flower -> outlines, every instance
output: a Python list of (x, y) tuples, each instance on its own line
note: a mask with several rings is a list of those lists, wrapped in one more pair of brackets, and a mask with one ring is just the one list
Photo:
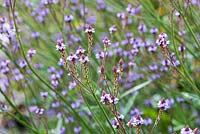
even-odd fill
[(156, 28), (151, 28), (150, 31), (151, 34), (156, 34), (158, 31), (158, 29)]
[(35, 111), (36, 114), (42, 115), (44, 113), (44, 109), (42, 108), (37, 108)]
[(180, 134), (195, 134), (191, 131), (193, 130), (187, 126), (184, 128), (182, 128)]
[(24, 69), (27, 65), (26, 61), (25, 60), (21, 60), (23, 61), (20, 61), (19, 66)]
[(65, 16), (64, 17), (64, 21), (68, 23), (69, 23), (74, 19), (73, 15), (67, 15)]
[(126, 125), (131, 128), (134, 126), (132, 118)]
[(97, 59), (103, 59), (105, 55), (103, 51), (99, 51), (101, 52), (96, 53), (96, 55), (95, 55)]
[(137, 115), (133, 117), (133, 125), (136, 126), (142, 125), (144, 121), (140, 115)]
[(158, 103), (158, 108), (165, 110), (169, 109), (170, 107), (169, 101), (166, 99), (161, 99)]
[(186, 48), (185, 45), (182, 45), (178, 47), (178, 51), (180, 52), (184, 52)]
[(88, 33), (90, 35), (94, 33), (95, 33), (95, 31), (93, 27), (89, 25), (86, 29), (85, 32), (86, 33)]
[(88, 56), (84, 56), (84, 55), (80, 57), (79, 61), (84, 64), (88, 62), (89, 62), (89, 60)]
[(75, 62), (78, 58), (76, 54), (71, 53), (67, 58), (68, 62), (69, 61)]
[(80, 47), (76, 50), (76, 55), (78, 56), (82, 56), (80, 55), (84, 54), (85, 51), (86, 50)]
[(103, 42), (106, 47), (112, 44), (111, 43), (111, 42), (108, 37), (104, 37)]
[(109, 28), (110, 35), (111, 34), (112, 34), (116, 32), (117, 30), (117, 28), (114, 24), (113, 26)]
[(143, 122), (145, 126), (148, 126), (152, 124), (152, 119), (150, 118), (146, 118), (146, 120), (145, 118)]
[(111, 97), (111, 95), (107, 93), (104, 91), (103, 90), (100, 102), (102, 102), (104, 104), (110, 104), (108, 103), (112, 102)]
[(48, 92), (44, 91), (42, 91), (41, 93), (40, 91), (40, 96), (46, 98), (48, 96)]
[(162, 47), (167, 47), (168, 44), (169, 46), (170, 41), (169, 43), (168, 37), (166, 33), (161, 32), (159, 35), (158, 40), (157, 38), (156, 43)]
[(117, 119), (115, 119), (112, 124), (113, 128), (118, 129), (119, 127), (119, 123)]
[(66, 45), (64, 45), (63, 40), (57, 40), (56, 50), (61, 51), (61, 52), (65, 50), (66, 49)]
[(109, 102), (113, 104), (117, 104), (119, 100), (119, 99), (114, 96), (111, 96), (111, 100)]
[(8, 110), (8, 106), (6, 104), (2, 103), (0, 103), (0, 112), (7, 111)]
[(120, 122), (121, 121), (124, 119), (124, 115), (123, 115), (119, 113), (117, 113), (117, 118)]
[(3, 74), (7, 74), (10, 70), (8, 66), (10, 62), (10, 60), (4, 60), (0, 62), (0, 67), (1, 71)]
[(147, 31), (146, 25), (142, 23), (140, 25), (139, 23), (138, 30), (139, 32), (144, 33)]

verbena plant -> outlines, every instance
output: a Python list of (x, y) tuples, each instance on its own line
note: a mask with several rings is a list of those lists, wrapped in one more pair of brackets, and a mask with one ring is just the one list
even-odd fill
[(200, 58), (199, 12), (200, 2), (196, 0), (191, 1), (157, 0), (142, 0), (136, 1), (126, 0), (122, 1), (106, 0), (40, 0), (5, 0), (0, 2), (0, 44), (0, 67), (1, 71), (0, 78), (0, 90), (1, 94), (0, 103), (0, 133), (6, 133), (66, 134), (78, 133), (89, 134), (107, 134), (111, 133), (118, 134), (160, 134), (165, 133), (198, 134), (198, 128), (200, 124), (199, 110), (200, 102), (200, 83), (199, 79), (200, 75), (199, 62)]

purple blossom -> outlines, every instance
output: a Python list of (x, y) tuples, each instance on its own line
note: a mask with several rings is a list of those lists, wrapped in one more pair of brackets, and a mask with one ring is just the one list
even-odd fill
[(35, 111), (36, 114), (42, 115), (44, 113), (44, 109), (42, 108), (37, 108)]
[(68, 23), (71, 23), (69, 22), (73, 21), (74, 18), (73, 15), (69, 14), (71, 15), (68, 15), (64, 16), (64, 21)]
[(188, 127), (184, 127), (186, 128), (182, 128), (180, 132), (180, 134), (193, 134), (192, 129)]
[(169, 109), (170, 107), (169, 101), (166, 99), (161, 99), (158, 103), (158, 108), (165, 110)]
[(162, 47), (167, 47), (168, 46), (170, 42), (169, 43), (168, 37), (166, 33), (161, 32), (159, 35), (158, 39), (156, 40), (156, 44), (157, 44)]

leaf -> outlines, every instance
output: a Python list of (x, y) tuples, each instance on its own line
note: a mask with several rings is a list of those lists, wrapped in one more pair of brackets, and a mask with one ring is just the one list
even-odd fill
[(149, 81), (147, 81), (132, 88), (121, 95), (120, 98), (121, 99), (126, 96), (132, 93), (141, 89), (151, 83), (150, 79)]
[(134, 95), (130, 97), (127, 104), (126, 105), (124, 110), (122, 114), (125, 116), (126, 116), (128, 112), (129, 112), (133, 105), (136, 97), (138, 93), (135, 93)]

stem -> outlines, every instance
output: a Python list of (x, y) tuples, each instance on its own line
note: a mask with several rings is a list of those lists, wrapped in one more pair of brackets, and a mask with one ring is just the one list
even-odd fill
[(12, 9), (12, 12), (14, 24), (16, 31), (16, 36), (19, 43), (20, 47), (22, 51), (22, 54), (25, 60), (26, 61), (29, 68), (38, 79), (44, 84), (52, 91), (56, 93), (57, 96), (58, 94), (58, 96), (68, 107), (74, 114), (74, 115), (78, 117), (83, 124), (87, 129), (88, 131), (89, 129), (90, 133), (93, 133), (93, 131), (88, 125), (85, 121), (71, 106), (67, 101), (58, 91), (53, 88), (41, 77), (37, 74), (31, 66), (29, 62), (26, 57), (22, 43), (18, 30), (17, 24), (14, 16), (14, 9)]
[(39, 132), (38, 132), (25, 122), (20, 119), (11, 113), (10, 112), (6, 112), (8, 115), (16, 120), (20, 123), (27, 127), (27, 128), (31, 129), (31, 132), (32, 130), (35, 134), (39, 134)]
[(151, 131), (151, 134), (154, 134), (154, 130), (157, 126), (160, 120), (162, 113), (163, 110), (161, 109), (159, 109), (159, 112), (153, 127)]
[(93, 91), (92, 94), (95, 99), (97, 103), (104, 115), (111, 128), (114, 133), (116, 133), (112, 125), (109, 120), (109, 118), (104, 109), (100, 103), (95, 93)]

